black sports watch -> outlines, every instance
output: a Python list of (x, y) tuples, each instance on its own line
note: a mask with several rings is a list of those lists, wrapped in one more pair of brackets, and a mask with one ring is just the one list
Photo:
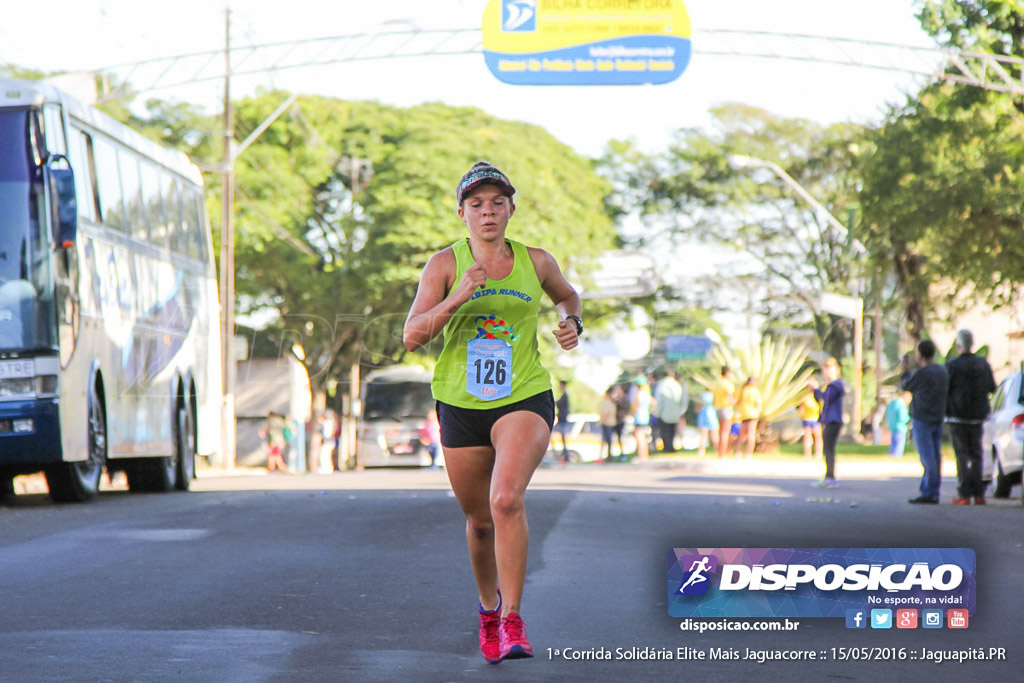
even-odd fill
[(575, 315), (569, 315), (564, 319), (573, 321), (576, 327), (577, 336), (580, 337), (582, 336), (584, 329), (583, 321), (579, 316)]

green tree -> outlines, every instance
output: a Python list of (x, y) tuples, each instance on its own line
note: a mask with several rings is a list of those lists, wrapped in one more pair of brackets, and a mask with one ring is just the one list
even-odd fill
[(965, 110), (955, 107), (951, 92), (960, 86), (942, 85), (931, 88), (882, 126), (874, 135), (875, 153), (864, 161), (862, 199), (865, 223), (872, 238), (876, 257), (889, 260), (905, 303), (909, 334), (916, 341), (923, 337), (931, 285), (943, 281), (950, 283), (949, 304), (982, 298), (995, 307), (1012, 303), (1024, 278), (1024, 226), (1018, 209), (1024, 201), (1024, 179), (1019, 170), (1024, 162), (1024, 121), (1008, 99), (993, 96), (988, 103)]
[[(870, 236), (876, 263), (894, 273), (909, 333), (915, 341), (925, 337), (930, 304), (936, 283), (945, 283), (946, 303), (954, 309), (982, 300), (994, 308), (1014, 304), (1024, 276), (1024, 228), (1019, 209), (1024, 199), (1024, 114), (1024, 98), (981, 88), (937, 82), (929, 85), (904, 105), (893, 109), (886, 122), (868, 137), (871, 154), (864, 154), (862, 200), (866, 235)], [(1024, 5), (1002, 0), (926, 0), (919, 4), (921, 25), (944, 46), (974, 52), (1021, 57), (1024, 34)], [(1011, 77), (1020, 82), (1020, 65), (1006, 64)]]
[(706, 292), (719, 295), (695, 303), (716, 310), (728, 304), (746, 306), (770, 319), (787, 319), (812, 325), (823, 345), (835, 355), (842, 355), (848, 334), (839, 319), (817, 310), (817, 299), (821, 292), (848, 293), (858, 290), (862, 264), (851, 242), (853, 235), (840, 233), (779, 177), (766, 168), (736, 168), (735, 154), (776, 163), (836, 216), (858, 217), (856, 144), (863, 134), (861, 128), (847, 124), (825, 127), (804, 120), (783, 118), (747, 105), (730, 104), (712, 110), (713, 130), (682, 129), (666, 152), (646, 157), (626, 143), (612, 143), (602, 163), (615, 188), (609, 203), (615, 212), (639, 214), (649, 228), (636, 238), (644, 246), (666, 241), (715, 245), (721, 252), (737, 254), (731, 265), (701, 280)]
[[(375, 103), (304, 97), (298, 103), (301, 114), (276, 122), (240, 159), (237, 167), (239, 191), (236, 254), (239, 307), (242, 314), (271, 308), (277, 315), (275, 326), (284, 350), (294, 349), (309, 372), (315, 394), (322, 394), (329, 379), (344, 377), (350, 364), (385, 365), (402, 359), (401, 330), (423, 266), (431, 254), (466, 234), (456, 215), (454, 184), (471, 164), (483, 157), (506, 171), (517, 188), (517, 210), (509, 237), (547, 248), (565, 268), (586, 272), (591, 257), (612, 246), (615, 231), (603, 208), (608, 189), (587, 161), (536, 126), (502, 120), (475, 109), (429, 104), (403, 109)], [(284, 97), (279, 92), (239, 101), (236, 118), (239, 133), (254, 128)]]

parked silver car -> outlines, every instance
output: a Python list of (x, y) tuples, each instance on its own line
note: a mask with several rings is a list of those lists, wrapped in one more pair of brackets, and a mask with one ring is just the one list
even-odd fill
[[(357, 425), (357, 463), (364, 467), (423, 467), (431, 464), (428, 449), (420, 442), (420, 430), (424, 425), (428, 411), (434, 407), (430, 384), (433, 372), (420, 367), (406, 366), (395, 366), (370, 373), (364, 378), (361, 395), (361, 410)], [(443, 465), (443, 457), (439, 454), (437, 465)]]
[[(994, 479), (995, 487), (992, 495), (996, 498), (1009, 498), (1013, 486), (1021, 483), (1024, 469), (1024, 371), (1017, 371), (1005, 378), (999, 385), (992, 399), (991, 411), (984, 424), (982, 450), (983, 470)], [(1022, 501), (1024, 501), (1024, 486), (1022, 486)]]

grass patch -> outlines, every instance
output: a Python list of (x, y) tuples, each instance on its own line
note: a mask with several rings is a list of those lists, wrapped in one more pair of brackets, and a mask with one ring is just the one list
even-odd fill
[[(853, 442), (841, 442), (837, 446), (837, 457), (862, 457), (866, 459), (881, 457), (888, 457), (888, 445), (861, 444)], [(802, 443), (781, 444), (779, 455), (804, 457)], [(942, 444), (942, 458), (956, 458), (951, 444)], [(918, 456), (912, 444), (908, 442), (904, 455), (904, 459), (909, 458), (916, 460)]]
[[(846, 443), (840, 442), (837, 447), (837, 455), (853, 455), (874, 456), (883, 455), (888, 456), (888, 445), (883, 445), (861, 444), (853, 442)], [(804, 453), (802, 444), (796, 443), (794, 444), (781, 444), (780, 449), (781, 454), (786, 455), (798, 455), (803, 457)]]

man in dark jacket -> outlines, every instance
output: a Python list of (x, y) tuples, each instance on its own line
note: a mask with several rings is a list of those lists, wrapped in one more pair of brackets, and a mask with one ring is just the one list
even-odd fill
[(905, 356), (902, 363), (901, 388), (912, 393), (913, 398), (910, 407), (914, 440), (924, 471), (920, 486), (920, 494), (907, 502), (918, 504), (938, 504), (941, 481), (941, 439), (949, 386), (949, 379), (946, 367), (935, 363), (936, 346), (931, 340), (925, 339), (918, 343), (916, 353), (916, 369), (912, 370), (909, 357)]
[(960, 355), (946, 364), (949, 377), (949, 389), (946, 414), (957, 462), (958, 496), (952, 500), (952, 504), (967, 505), (973, 499), (975, 504), (985, 504), (984, 485), (981, 478), (982, 466), (982, 426), (989, 409), (989, 395), (995, 391), (996, 387), (992, 370), (986, 359), (972, 353), (973, 335), (968, 329), (958, 331), (956, 345)]

